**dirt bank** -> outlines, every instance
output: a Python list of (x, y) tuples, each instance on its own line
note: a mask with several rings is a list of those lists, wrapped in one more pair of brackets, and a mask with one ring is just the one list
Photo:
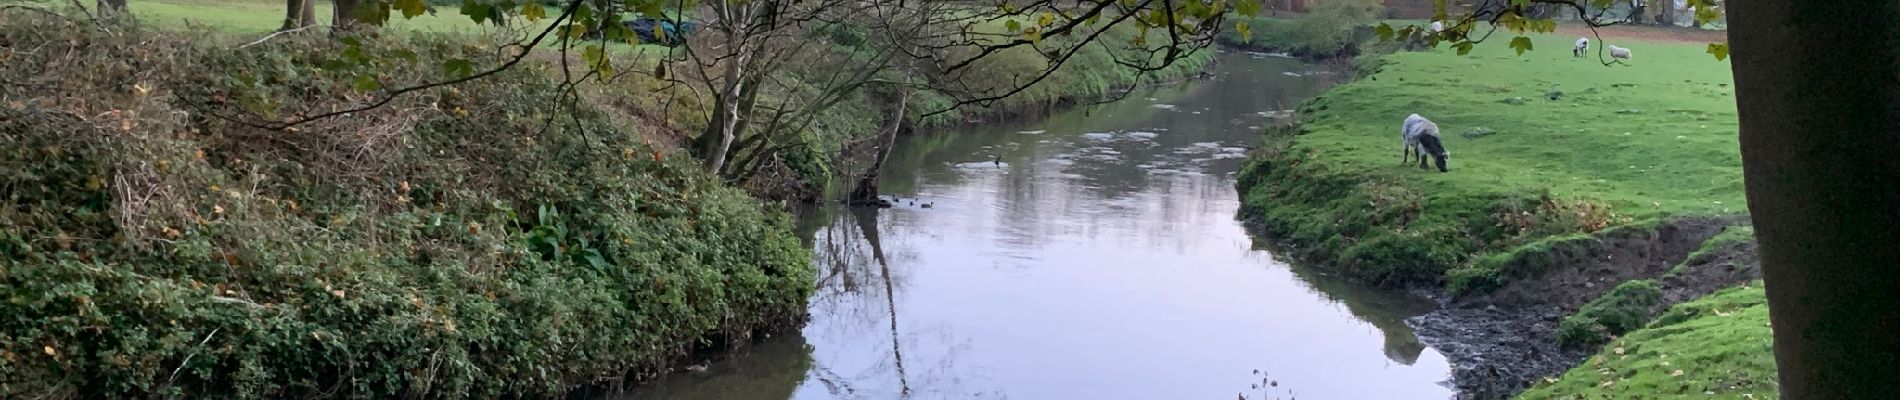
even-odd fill
[(1547, 252), (1522, 255), (1508, 264), (1514, 275), (1503, 286), (1488, 292), (1444, 298), (1441, 310), (1407, 320), (1421, 341), (1445, 354), (1453, 366), (1453, 379), (1462, 399), (1505, 399), (1523, 390), (1537, 379), (1557, 376), (1597, 351), (1593, 348), (1559, 346), (1556, 330), (1561, 320), (1622, 282), (1638, 279), (1658, 279), (1663, 283), (1664, 299), (1649, 311), (1651, 318), (1672, 305), (1760, 277), (1752, 239), (1709, 247), (1703, 244), (1742, 221), (1739, 217), (1717, 218), (1696, 217), (1674, 220), (1646, 228), (1634, 227), (1610, 230), (1588, 238), (1554, 244)]

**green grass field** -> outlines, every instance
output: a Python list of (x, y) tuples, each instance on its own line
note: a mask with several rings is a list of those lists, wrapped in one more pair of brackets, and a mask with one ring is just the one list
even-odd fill
[(1763, 289), (1758, 282), (1749, 286), (1725, 290), (1674, 307), (1649, 325), (1603, 347), (1602, 351), (1558, 378), (1542, 381), (1517, 397), (1524, 400), (1567, 399), (1700, 399), (1713, 398), (1770, 399), (1778, 397), (1767, 306)]
[[(142, 21), (168, 27), (184, 26), (189, 21), (201, 22), (208, 28), (232, 34), (270, 32), (280, 27), (285, 16), (285, 2), (264, 0), (166, 0), (140, 1), (134, 0), (127, 3), (133, 14)], [(440, 8), (435, 15), (424, 14), (413, 19), (404, 19), (396, 15), (387, 25), (392, 29), (408, 31), (487, 33), (494, 32), (498, 29), (489, 25), (478, 25), (452, 8)], [(321, 24), (328, 24), (332, 11), (331, 2), (320, 2), (315, 5), (315, 12)]]
[[(1628, 65), (1603, 66), (1593, 57), (1572, 58), (1568, 45), (1574, 38), (1541, 35), (1533, 38), (1537, 50), (1517, 56), (1500, 40), (1478, 46), (1469, 56), (1458, 56), (1449, 50), (1398, 53), (1388, 56), (1382, 72), (1330, 92), (1310, 106), (1322, 110), (1304, 119), (1313, 132), (1299, 137), (1293, 147), (1323, 153), (1327, 162), (1350, 171), (1387, 176), (1427, 186), (1434, 197), (1548, 187), (1554, 195), (1592, 197), (1609, 202), (1619, 212), (1640, 217), (1663, 214), (1744, 212), (1734, 101), (1728, 64), (1716, 61), (1695, 45), (1619, 43), (1637, 55)], [(1442, 174), (1399, 165), (1401, 147), (1398, 132), (1401, 119), (1414, 112), (1438, 122), (1450, 156), (1452, 172)], [(1482, 127), (1496, 132), (1474, 139), (1464, 134)], [(1558, 101), (1545, 97), (1552, 89), (1564, 93)]]

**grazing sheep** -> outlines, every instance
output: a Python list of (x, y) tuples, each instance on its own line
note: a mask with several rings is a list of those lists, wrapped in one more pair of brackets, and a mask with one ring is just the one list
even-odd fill
[(1606, 46), (1609, 51), (1612, 58), (1617, 59), (1627, 60), (1631, 59), (1631, 50), (1613, 45)]
[(1589, 45), (1589, 39), (1581, 37), (1576, 40), (1576, 41), (1573, 47), (1573, 57), (1582, 57), (1587, 52)]
[(1434, 32), (1442, 32), (1446, 29), (1441, 21), (1433, 21), (1430, 25), (1431, 30)]
[(1432, 156), (1438, 169), (1442, 172), (1448, 172), (1448, 153), (1444, 148), (1440, 139), (1438, 126), (1433, 122), (1417, 114), (1412, 114), (1404, 120), (1401, 130), (1403, 141), (1402, 165), (1407, 164), (1412, 154), (1418, 154), (1420, 169), (1429, 169), (1424, 158), (1428, 154)]

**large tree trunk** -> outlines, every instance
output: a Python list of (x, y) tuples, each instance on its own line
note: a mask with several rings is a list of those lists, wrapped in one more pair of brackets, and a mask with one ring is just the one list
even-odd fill
[(1900, 388), (1900, 339), (1900, 241), (1900, 141), (1900, 30), (1900, 3), (1835, 0), (1781, 1), (1755, 0), (1730, 2), (1728, 10), (1747, 197), (1756, 228), (1768, 294), (1781, 392), (1787, 399), (1887, 399)]
[(883, 143), (878, 146), (872, 164), (860, 177), (849, 198), (849, 203), (855, 205), (867, 205), (878, 204), (878, 197), (877, 179), (888, 158), (895, 144), (895, 139), (903, 121), (910, 93), (906, 91), (896, 94), (897, 100), (891, 111), (891, 116), (879, 133), (884, 138)]

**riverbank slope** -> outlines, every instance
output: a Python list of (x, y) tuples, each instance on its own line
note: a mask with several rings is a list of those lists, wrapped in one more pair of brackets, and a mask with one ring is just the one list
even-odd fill
[[(1571, 36), (1532, 35), (1536, 50), (1518, 55), (1504, 45), (1481, 45), (1462, 57), (1449, 49), (1393, 53), (1357, 62), (1365, 75), (1300, 106), (1297, 126), (1271, 129), (1238, 180), (1244, 203), (1242, 216), (1293, 254), (1332, 265), (1343, 276), (1391, 287), (1443, 287), (1448, 294), (1445, 310), (1410, 321), (1425, 340), (1452, 358), (1456, 383), (1468, 398), (1501, 398), (1515, 394), (1530, 383), (1570, 368), (1612, 337), (1632, 331), (1671, 304), (1754, 278), (1752, 248), (1731, 241), (1746, 222), (1729, 70), (1692, 43), (1595, 38), (1634, 50), (1635, 60), (1607, 67), (1597, 56), (1571, 57)], [(1449, 174), (1419, 169), (1415, 162), (1400, 163), (1399, 122), (1414, 112), (1437, 121), (1451, 156)], [(1678, 269), (1702, 271), (1697, 274), (1671, 274)]]

